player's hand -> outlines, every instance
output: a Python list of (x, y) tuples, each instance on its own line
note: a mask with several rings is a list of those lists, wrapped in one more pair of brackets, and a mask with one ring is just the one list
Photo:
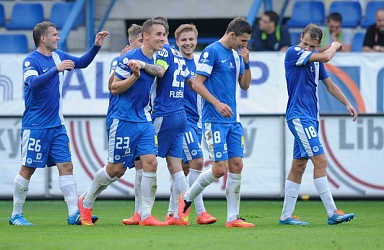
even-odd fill
[(241, 48), (239, 52), (239, 56), (243, 57), (244, 64), (245, 63), (249, 63), (249, 51), (246, 47), (242, 47), (244, 48)]
[(342, 44), (336, 41), (334, 41), (333, 43), (332, 41), (331, 47), (337, 48), (335, 49), (337, 50), (341, 50), (342, 48)]
[(233, 111), (232, 110), (227, 104), (220, 102), (214, 106), (216, 107), (216, 108), (221, 115), (225, 117), (231, 117), (233, 115)]
[(109, 32), (107, 31), (102, 31), (100, 32), (99, 32), (96, 34), (95, 43), (96, 46), (102, 46), (105, 40), (105, 37), (108, 36)]
[(71, 60), (63, 60), (59, 65), (58, 63), (57, 68), (59, 72), (62, 72), (66, 70), (71, 70), (75, 68), (75, 63)]
[(137, 77), (141, 76), (140, 75), (140, 70), (141, 68), (140, 61), (136, 60), (129, 60), (128, 63), (128, 65), (131, 69), (133, 74)]
[(353, 121), (356, 121), (358, 116), (358, 114), (355, 108), (350, 104), (346, 106), (347, 110), (350, 114), (351, 115), (353, 116)]
[(120, 56), (124, 55), (127, 51), (131, 50), (133, 48), (129, 45), (126, 45), (122, 50), (120, 54)]

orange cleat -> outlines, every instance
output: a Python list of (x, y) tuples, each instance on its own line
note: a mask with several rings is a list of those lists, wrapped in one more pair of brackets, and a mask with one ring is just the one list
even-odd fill
[(184, 225), (188, 225), (189, 223), (189, 217), (190, 207), (192, 203), (193, 202), (188, 202), (184, 200), (183, 195), (184, 197), (184, 193), (182, 193), (178, 198), (178, 214), (180, 222)]
[(78, 206), (80, 213), (80, 221), (82, 225), (87, 226), (91, 226), (95, 224), (92, 221), (92, 208), (85, 208), (83, 207), (83, 203), (84, 197), (80, 197), (78, 201)]
[(160, 221), (153, 216), (149, 215), (145, 220), (140, 220), (139, 225), (142, 226), (168, 226), (168, 224), (169, 223)]
[(129, 218), (123, 219), (122, 222), (123, 224), (128, 225), (139, 225), (140, 220), (141, 218), (139, 213), (137, 212), (135, 212), (133, 216)]
[(217, 219), (207, 212), (204, 212), (202, 213), (198, 216), (196, 220), (197, 224), (204, 225), (208, 224), (212, 224), (216, 222), (217, 220)]
[(166, 221), (168, 225), (186, 225), (182, 223), (179, 219), (175, 218), (173, 214), (169, 214), (171, 215), (167, 215), (165, 218), (165, 223)]
[(239, 218), (230, 222), (226, 222), (226, 227), (233, 227), (246, 228), (250, 228), (254, 227), (254, 224), (252, 223), (245, 222), (245, 220), (241, 218)]

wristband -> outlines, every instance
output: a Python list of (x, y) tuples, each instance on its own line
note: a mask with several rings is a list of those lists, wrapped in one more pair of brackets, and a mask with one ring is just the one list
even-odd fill
[(250, 64), (249, 63), (245, 63), (244, 65), (244, 69), (247, 70), (251, 69), (250, 68)]
[(141, 61), (140, 62), (139, 60), (141, 69), (143, 69), (145, 66), (145, 62)]

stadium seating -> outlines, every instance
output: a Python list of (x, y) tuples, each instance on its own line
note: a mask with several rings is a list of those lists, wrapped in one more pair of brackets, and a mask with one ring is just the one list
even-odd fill
[(28, 43), (26, 35), (22, 34), (1, 34), (0, 37), (0, 45), (1, 43), (0, 49), (0, 53), (28, 53)]
[(352, 47), (351, 51), (354, 52), (362, 52), (363, 45), (365, 34), (365, 32), (356, 32), (353, 37), (352, 43)]
[(287, 22), (287, 26), (290, 28), (303, 28), (309, 24), (309, 23), (313, 23), (319, 25), (323, 25), (325, 20), (325, 9), (323, 1), (298, 1), (294, 3), (292, 11), (291, 18)]
[(300, 36), (302, 32), (296, 32), (290, 31), (291, 45), (296, 45), (300, 43)]
[[(62, 29), (63, 26), (73, 6), (73, 2), (57, 2), (52, 5), (50, 17), (50, 21), (55, 24), (57, 29)], [(76, 29), (82, 24), (83, 18), (82, 11), (77, 18), (72, 28), (72, 29)]]
[(0, 27), (5, 26), (5, 14), (4, 7), (1, 3), (0, 5)]
[(6, 23), (6, 28), (9, 30), (29, 30), (34, 28), (37, 23), (44, 21), (44, 16), (43, 5), (39, 3), (16, 3), (13, 7), (12, 12), (11, 19), (9, 23)]
[(360, 25), (362, 28), (366, 28), (371, 25), (374, 24), (375, 24), (375, 18), (377, 10), (381, 8), (384, 8), (384, 1), (369, 1), (366, 6), (364, 20), (361, 21)]
[(329, 7), (329, 9), (328, 14), (333, 13), (335, 12), (341, 14), (343, 20), (342, 21), (342, 27), (353, 28), (357, 28), (361, 19), (362, 13), (361, 6), (359, 2), (357, 1), (333, 1)]

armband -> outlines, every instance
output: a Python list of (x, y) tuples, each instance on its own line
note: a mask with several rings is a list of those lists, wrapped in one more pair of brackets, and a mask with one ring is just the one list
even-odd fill
[(247, 70), (251, 69), (250, 68), (250, 64), (249, 63), (245, 63), (244, 65), (244, 69)]
[(142, 70), (145, 66), (145, 62), (141, 61), (140, 62), (140, 66)]

